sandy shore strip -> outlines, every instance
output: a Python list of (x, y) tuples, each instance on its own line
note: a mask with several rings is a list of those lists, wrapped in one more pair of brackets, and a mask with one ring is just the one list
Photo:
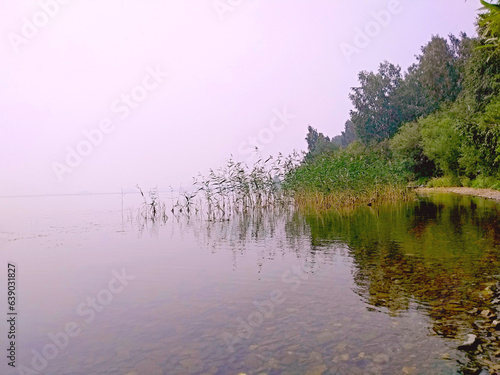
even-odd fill
[(420, 192), (424, 193), (429, 192), (440, 192), (455, 193), (465, 195), (475, 196), (494, 200), (500, 202), (500, 191), (495, 190), (491, 189), (479, 189), (467, 187), (442, 187), (438, 188), (419, 188), (415, 189), (416, 192)]

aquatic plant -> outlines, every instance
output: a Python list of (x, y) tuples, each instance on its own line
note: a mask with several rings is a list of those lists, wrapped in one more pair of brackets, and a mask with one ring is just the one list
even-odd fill
[(166, 207), (165, 203), (161, 202), (158, 195), (158, 189), (156, 188), (150, 190), (148, 195), (149, 199), (146, 196), (142, 190), (139, 185), (136, 185), (143, 199), (143, 204), (139, 211), (140, 217), (147, 221), (155, 222), (160, 221), (166, 222), (168, 219), (166, 212)]
[(225, 166), (215, 170), (211, 169), (207, 176), (199, 175), (193, 183), (196, 193), (201, 193), (201, 209), (209, 220), (227, 219), (234, 213), (248, 212), (253, 210), (264, 209), (269, 210), (288, 207), (293, 203), (291, 197), (290, 192), (283, 188), (282, 184), (287, 175), (299, 166), (300, 160), (298, 153), (294, 153), (286, 158), (279, 154), (276, 159), (271, 156), (264, 160), (260, 158), (250, 167), (245, 163), (229, 159)]
[(289, 173), (284, 181), (284, 188), (292, 193), (296, 205), (303, 208), (326, 209), (333, 207), (341, 207), (354, 206), (362, 204), (373, 204), (383, 201), (392, 201), (404, 199), (413, 199), (414, 194), (406, 188), (408, 179), (408, 173), (401, 162), (390, 158), (383, 154), (383, 150), (379, 151), (370, 150), (360, 145), (354, 144), (345, 150), (323, 155), (310, 162), (305, 162)]

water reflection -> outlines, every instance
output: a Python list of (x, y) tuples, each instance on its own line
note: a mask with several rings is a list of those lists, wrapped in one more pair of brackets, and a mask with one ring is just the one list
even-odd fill
[(490, 201), (455, 195), (433, 195), (420, 198), (417, 202), (395, 206), (368, 207), (344, 214), (333, 212), (322, 216), (310, 215), (305, 219), (310, 226), (312, 242), (318, 244), (330, 241), (342, 241), (348, 245), (354, 261), (353, 275), (356, 285), (356, 291), (372, 309), (384, 311), (393, 316), (413, 308), (422, 309), (431, 319), (431, 330), (439, 336), (455, 340), (458, 347), (470, 333), (477, 337), (474, 343), (460, 347), (467, 353), (468, 361), (462, 364), (462, 372), (475, 373), (481, 366), (492, 371), (500, 369), (497, 364), (499, 359), (498, 331), (494, 328), (498, 314), (498, 280), (500, 276), (499, 243), (500, 227), (498, 206)]
[[(303, 214), (288, 208), (256, 210), (231, 216), (230, 220), (209, 221), (202, 217), (170, 214), (167, 221), (141, 222), (133, 209), (125, 208), (123, 221), (119, 196), (113, 208), (84, 210), (72, 205), (69, 197), (62, 201), (72, 215), (47, 210), (55, 204), (50, 198), (39, 212), (33, 212), (33, 201), (26, 210), (37, 220), (29, 226), (24, 222), (1, 223), (9, 234), (2, 243), (6, 258), (17, 261), (23, 271), (22, 286), (23, 335), (19, 349), (24, 365), (30, 362), (32, 349), (40, 350), (49, 341), (47, 333), (59, 331), (69, 320), (82, 324), (83, 332), (40, 374), (221, 374), (372, 374), (479, 373), (482, 369), (494, 371), (499, 358), (498, 333), (493, 322), (498, 318), (499, 242), (499, 206), (489, 201), (452, 195), (429, 195), (403, 204), (363, 207), (353, 211)], [(87, 326), (74, 308), (107, 285), (112, 269), (123, 269), (137, 278)], [(42, 220), (47, 211), (53, 216)]]
[(312, 267), (317, 263), (317, 255), (309, 241), (310, 235), (307, 224), (297, 212), (289, 207), (284, 209), (263, 209), (255, 210), (245, 213), (236, 213), (231, 220), (211, 221), (203, 221), (201, 225), (197, 222), (192, 223), (191, 228), (202, 247), (210, 248), (213, 252), (230, 250), (233, 256), (233, 269), (237, 268), (239, 259), (245, 263), (249, 261), (243, 255), (250, 253), (257, 256), (257, 267), (260, 274), (264, 263), (280, 259), (287, 255), (293, 254), (299, 261)]

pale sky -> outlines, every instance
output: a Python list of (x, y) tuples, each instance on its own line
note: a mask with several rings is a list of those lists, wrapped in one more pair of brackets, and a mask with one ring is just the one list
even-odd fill
[(472, 36), (479, 1), (435, 0), (216, 0), (156, 0), (142, 1), (120, 0), (71, 0), (13, 1), (1, 0), (3, 5), (0, 15), (0, 110), (1, 143), (0, 152), (0, 196), (9, 195), (75, 193), (82, 191), (109, 192), (131, 189), (138, 183), (144, 188), (188, 185), (196, 174), (221, 165), (232, 154), (236, 160), (250, 160), (249, 150), (257, 143), (263, 155), (306, 150), (305, 136), (308, 124), (333, 137), (342, 131), (351, 106), (348, 96), (350, 88), (357, 85), (357, 73), (362, 70), (375, 70), (384, 59), (406, 68), (434, 34), (445, 36), (463, 31)]

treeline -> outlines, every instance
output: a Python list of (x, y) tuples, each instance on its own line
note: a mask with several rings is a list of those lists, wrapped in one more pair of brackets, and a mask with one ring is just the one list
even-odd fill
[[(297, 191), (307, 191), (326, 194), (349, 190), (355, 193), (365, 193), (380, 185), (402, 185), (412, 181), (419, 185), (448, 186), (500, 187), (500, 118), (500, 5), (483, 2), (484, 9), (477, 17), (477, 37), (470, 37), (463, 33), (457, 36), (449, 35), (447, 39), (436, 35), (422, 48), (414, 64), (403, 72), (400, 67), (384, 60), (376, 72), (361, 71), (358, 76), (359, 86), (352, 89), (349, 95), (354, 107), (342, 133), (332, 138), (326, 136), (309, 126), (306, 139), (308, 151), (301, 166), (288, 177), (288, 185)], [(347, 182), (339, 188), (339, 177)], [(362, 180), (365, 176), (369, 177), (364, 185)], [(355, 182), (354, 175), (362, 181)]]

